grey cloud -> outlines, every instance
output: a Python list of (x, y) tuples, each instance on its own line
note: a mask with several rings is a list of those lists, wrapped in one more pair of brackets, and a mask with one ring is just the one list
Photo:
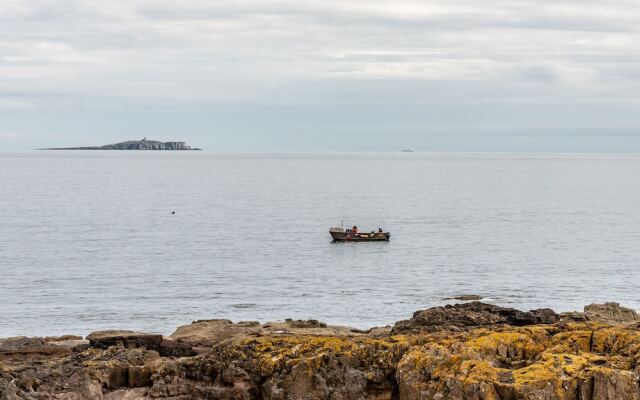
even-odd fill
[[(419, 131), (444, 125), (470, 129), (531, 126), (533, 120), (546, 120), (545, 127), (581, 125), (578, 115), (585, 112), (584, 121), (601, 126), (614, 125), (618, 120), (630, 125), (640, 122), (623, 114), (635, 107), (640, 78), (636, 72), (640, 63), (639, 5), (629, 0), (560, 1), (474, 0), (389, 1), (266, 1), (254, 0), (220, 1), (116, 0), (105, 2), (89, 0), (0, 0), (0, 116), (11, 122), (11, 131), (41, 137), (43, 128), (77, 133), (87, 122), (72, 123), (75, 114), (79, 121), (102, 120), (100, 115), (126, 115), (125, 121), (147, 118), (150, 130), (161, 128), (152, 116), (157, 112), (169, 113), (206, 139), (206, 125), (218, 118), (217, 129), (229, 130), (229, 141), (260, 128), (268, 135), (322, 124), (315, 115), (336, 122), (330, 127), (348, 136), (369, 119), (377, 120), (376, 126), (410, 126)], [(61, 115), (38, 126), (31, 121), (41, 113)], [(116, 122), (103, 122), (115, 130), (127, 129)], [(287, 118), (293, 118), (300, 124), (287, 127)], [(236, 121), (239, 115), (260, 122)], [(394, 114), (380, 112), (380, 107), (394, 110)], [(495, 110), (507, 108), (510, 116)]]

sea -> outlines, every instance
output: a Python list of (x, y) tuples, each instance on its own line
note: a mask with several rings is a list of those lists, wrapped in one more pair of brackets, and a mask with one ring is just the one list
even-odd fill
[[(415, 310), (457, 302), (450, 298), (468, 293), (482, 296), (484, 301), (525, 310), (546, 307), (559, 311), (580, 310), (588, 303), (614, 301), (635, 309), (640, 309), (640, 155), (566, 154), (457, 154), (425, 152), (221, 154), (208, 152), (98, 151), (28, 151), (0, 153), (0, 337), (72, 334), (84, 335), (96, 330), (118, 328), (170, 334), (176, 327), (201, 319), (257, 320), (310, 319), (362, 328), (387, 325), (410, 317)], [(328, 228), (343, 224), (365, 232), (381, 228), (392, 233), (390, 242), (332, 244)]]

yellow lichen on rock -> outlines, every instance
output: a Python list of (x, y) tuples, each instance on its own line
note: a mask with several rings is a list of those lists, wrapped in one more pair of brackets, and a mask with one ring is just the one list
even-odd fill
[[(292, 333), (264, 328), (258, 333), (243, 331), (225, 338), (218, 336), (196, 356), (167, 355), (155, 350), (118, 345), (74, 350), (73, 354), (56, 352), (39, 352), (17, 353), (11, 348), (0, 353), (0, 398), (89, 398), (73, 396), (91, 390), (104, 398), (159, 399), (275, 399), (410, 400), (640, 400), (640, 332), (636, 329), (585, 322), (575, 323), (560, 323), (516, 327), (504, 325), (435, 330), (403, 331), (403, 335), (383, 336), (361, 333), (352, 335)], [(305, 326), (319, 323), (294, 321), (295, 329), (325, 329)], [(193, 343), (202, 344), (204, 339), (198, 337)], [(216, 324), (207, 322), (207, 330)], [(245, 326), (235, 323), (234, 329)]]
[(618, 354), (626, 356), (640, 352), (640, 332), (636, 330), (632, 330), (621, 327), (610, 327), (607, 328), (595, 330), (593, 334), (592, 347), (592, 351), (611, 354)]
[[(509, 328), (491, 332), (484, 329), (453, 335), (447, 339), (412, 348), (399, 363), (397, 375), (401, 394), (409, 396), (421, 396), (425, 394), (446, 393), (453, 399), (466, 399), (464, 393), (483, 393), (484, 399), (491, 398), (490, 383), (503, 398), (569, 399), (588, 398), (578, 394), (596, 390), (617, 392), (620, 386), (631, 392), (620, 398), (636, 399), (636, 395), (640, 396), (637, 385), (638, 377), (634, 377), (637, 386), (630, 385), (633, 375), (632, 370), (640, 358), (640, 332), (619, 327), (603, 328), (597, 324), (592, 331), (589, 325), (582, 325), (580, 330), (566, 330), (561, 327)], [(599, 398), (616, 399), (608, 395)], [(612, 368), (602, 368), (605, 364)], [(459, 397), (453, 393), (462, 393)]]

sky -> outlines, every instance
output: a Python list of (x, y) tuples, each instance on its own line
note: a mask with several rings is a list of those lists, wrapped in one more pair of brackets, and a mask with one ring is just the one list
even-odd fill
[(640, 3), (636, 0), (379, 0), (273, 1), (251, 0), (0, 0), (0, 149), (27, 149), (47, 147), (98, 145), (133, 139), (182, 140), (210, 151), (396, 151), (403, 148), (436, 151), (640, 152)]

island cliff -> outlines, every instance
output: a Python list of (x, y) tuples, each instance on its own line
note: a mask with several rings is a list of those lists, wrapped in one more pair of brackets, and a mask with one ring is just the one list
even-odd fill
[(559, 315), (549, 309), (522, 311), (476, 302), (417, 311), (412, 318), (389, 327), (361, 330), (329, 326), (316, 320), (260, 324), (256, 322), (233, 323), (227, 320), (203, 320), (178, 328), (170, 337), (129, 331), (105, 331), (92, 333), (84, 340), (80, 337), (29, 338), (22, 337), (0, 340), (0, 400), (36, 399), (80, 400), (85, 399), (122, 400), (155, 399), (323, 399), (346, 400), (354, 399), (551, 400), (611, 400), (640, 399), (640, 321), (635, 312), (613, 303), (588, 306), (585, 311)]
[(177, 141), (171, 142), (163, 142), (144, 139), (136, 141), (127, 141), (119, 143), (99, 146), (60, 148), (49, 148), (45, 150), (201, 150), (198, 148), (192, 148), (184, 142)]

